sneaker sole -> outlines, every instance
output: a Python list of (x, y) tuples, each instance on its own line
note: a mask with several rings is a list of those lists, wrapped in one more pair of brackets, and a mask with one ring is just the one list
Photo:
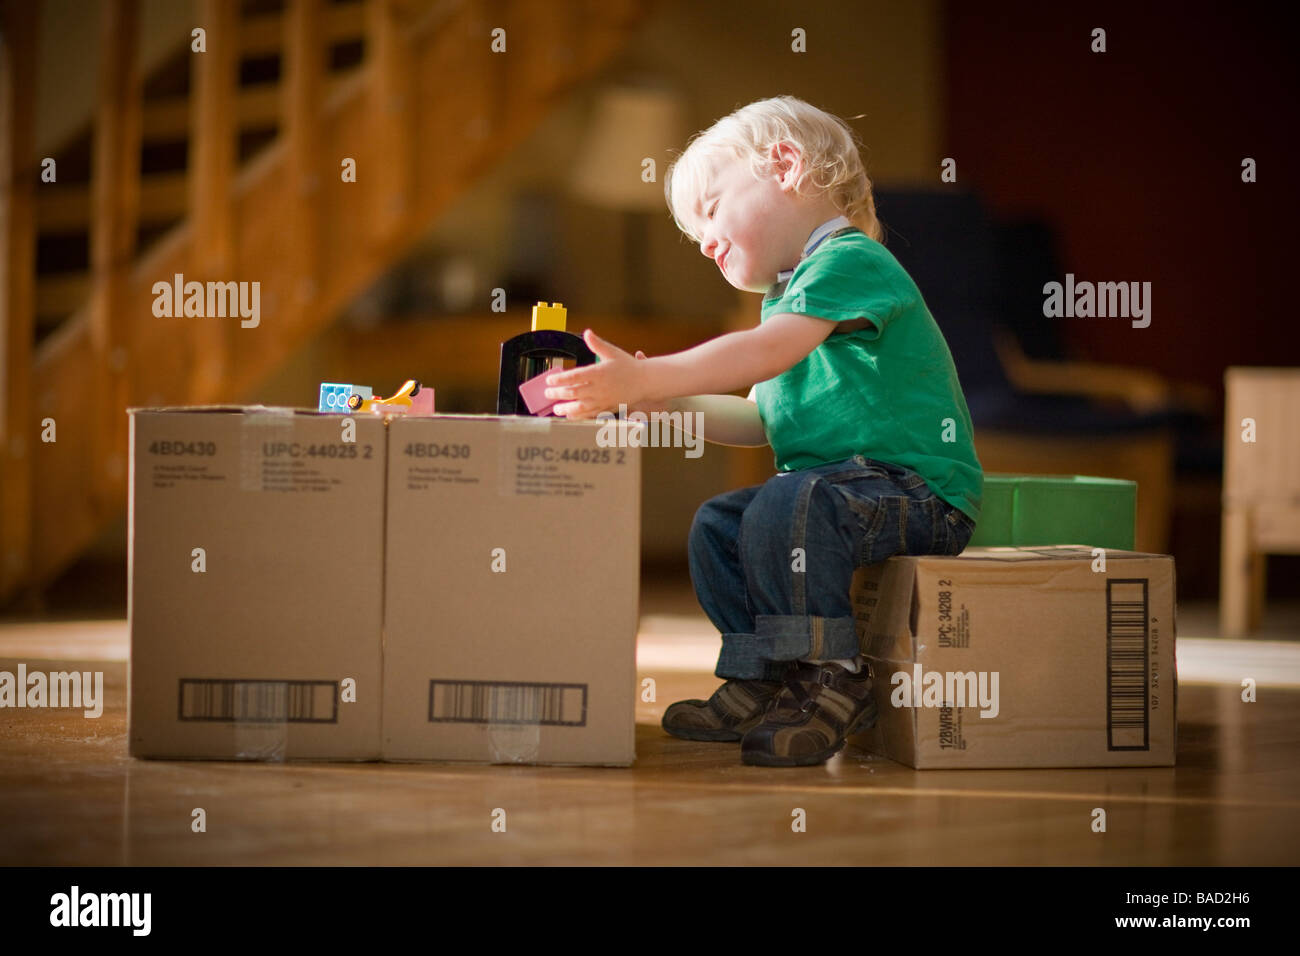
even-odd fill
[(762, 751), (742, 751), (742, 762), (747, 765), (777, 767), (814, 766), (825, 762), (846, 746), (848, 736), (873, 727), (877, 718), (877, 709), (873, 698), (867, 708), (845, 735), (845, 739), (832, 747), (825, 750), (803, 755), (785, 756), (769, 754)]
[(706, 742), (726, 742), (735, 743), (740, 741), (744, 734), (733, 730), (719, 730), (713, 731), (701, 729), (688, 731), (672, 729), (661, 724), (662, 729), (669, 735), (679, 739)]

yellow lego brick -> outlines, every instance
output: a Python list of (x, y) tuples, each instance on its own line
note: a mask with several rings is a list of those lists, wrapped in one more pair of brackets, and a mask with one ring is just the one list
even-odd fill
[(565, 331), (567, 310), (561, 303), (557, 302), (548, 306), (545, 302), (539, 302), (532, 308), (532, 331), (547, 329)]

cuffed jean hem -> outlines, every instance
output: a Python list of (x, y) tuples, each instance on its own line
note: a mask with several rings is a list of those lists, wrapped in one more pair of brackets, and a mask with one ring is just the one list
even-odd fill
[(859, 644), (854, 620), (850, 617), (826, 618), (815, 616), (777, 615), (756, 615), (755, 620), (756, 634), (722, 634), (722, 648), (714, 675), (724, 679), (779, 680), (784, 673), (787, 662), (801, 659), (820, 660), (852, 659), (859, 654)]

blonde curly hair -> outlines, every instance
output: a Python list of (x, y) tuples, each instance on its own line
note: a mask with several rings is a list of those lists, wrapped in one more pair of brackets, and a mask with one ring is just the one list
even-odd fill
[(867, 177), (856, 135), (842, 120), (793, 96), (781, 96), (754, 102), (737, 110), (691, 138), (685, 150), (669, 165), (664, 178), (665, 196), (677, 227), (695, 243), (701, 241), (678, 210), (687, 209), (705, 193), (707, 157), (722, 152), (749, 162), (751, 171), (758, 179), (771, 173), (771, 149), (779, 142), (794, 144), (803, 158), (803, 168), (794, 189), (802, 196), (826, 195), (851, 223), (879, 242), (884, 235), (876, 214), (871, 182)]

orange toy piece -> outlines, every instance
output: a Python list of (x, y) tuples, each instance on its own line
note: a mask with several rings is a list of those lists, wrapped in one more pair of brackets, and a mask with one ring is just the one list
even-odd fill
[(413, 398), (421, 392), (421, 384), (415, 380), (407, 380), (395, 394), (387, 399), (381, 398), (365, 399), (355, 394), (348, 398), (348, 407), (354, 410), (380, 412), (389, 411), (408, 411), (415, 403)]

